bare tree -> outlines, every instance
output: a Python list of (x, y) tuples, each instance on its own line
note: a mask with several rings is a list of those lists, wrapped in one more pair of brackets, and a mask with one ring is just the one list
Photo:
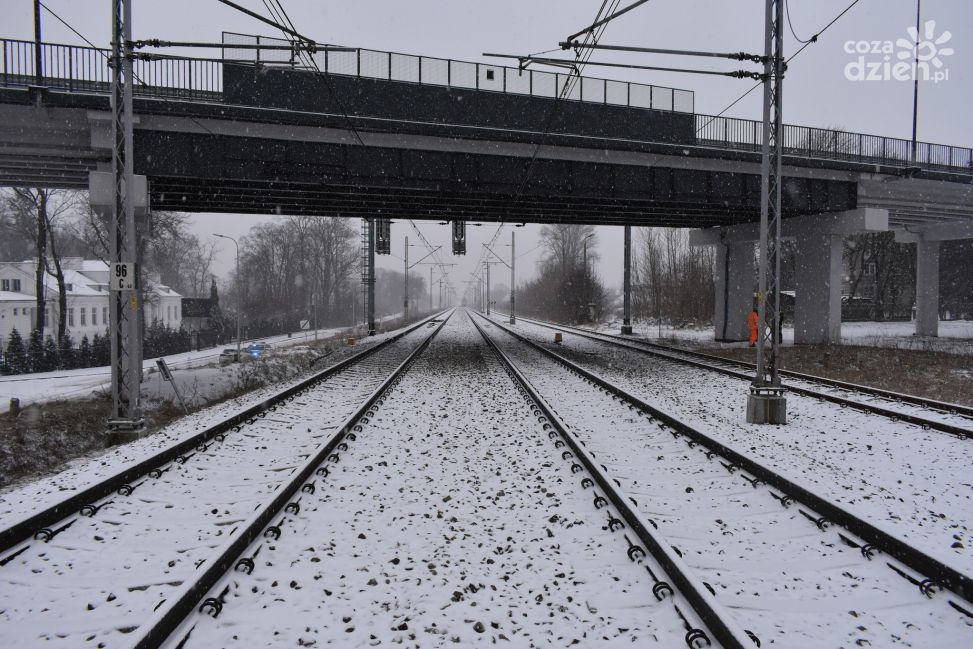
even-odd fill
[(588, 260), (590, 264), (598, 259), (595, 249), (597, 244), (597, 238), (594, 226), (589, 225), (557, 224), (543, 225), (539, 231), (540, 243), (546, 251), (543, 263), (552, 264), (561, 272), (567, 272), (582, 263), (585, 247), (585, 241), (588, 240)]
[(637, 276), (635, 294), (636, 316), (654, 318), (660, 322), (664, 319), (677, 324), (702, 323), (711, 320), (714, 291), (713, 275), (714, 251), (708, 247), (694, 247), (689, 245), (688, 232), (678, 228), (652, 228), (639, 231), (635, 264)]
[[(56, 240), (62, 216), (76, 207), (75, 193), (63, 190), (15, 187), (6, 195), (4, 211), (7, 215), (15, 236), (20, 235), (22, 245), (29, 241), (32, 248), (24, 252), (32, 252), (36, 260), (35, 278), (36, 310), (35, 328), (43, 340), (47, 322), (45, 275), (51, 272), (49, 265), (53, 262), (58, 286), (59, 298), (58, 341), (63, 340), (66, 326), (66, 287)], [(26, 237), (28, 230), (34, 235), (30, 238)]]

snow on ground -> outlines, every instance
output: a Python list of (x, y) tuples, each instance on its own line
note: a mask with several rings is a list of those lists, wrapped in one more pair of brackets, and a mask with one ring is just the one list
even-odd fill
[[(302, 377), (281, 384), (269, 385), (191, 414), (142, 439), (69, 462), (56, 475), (26, 483), (17, 483), (0, 489), (0, 525), (8, 525), (8, 517), (39, 509), (65, 497), (64, 491), (76, 491), (104, 477), (118, 472), (128, 465), (136, 464), (148, 455), (197, 433), (257, 404), (306, 378)], [(330, 356), (315, 369), (319, 371), (396, 334), (400, 329), (370, 337), (351, 347), (343, 347)]]
[(670, 602), (656, 602), (646, 570), (626, 558), (627, 542), (605, 530), (605, 512), (596, 509), (511, 382), (464, 315), (457, 313), (387, 399), (313, 495), (302, 494), (300, 514), (289, 517), (279, 541), (261, 542), (253, 575), (234, 574), (222, 613), (216, 620), (200, 615), (185, 647), (373, 646), (402, 643), (412, 646), (492, 645), (549, 647), (678, 646), (686, 633)]
[[(134, 628), (220, 544), (230, 529), (270, 495), (307, 455), (330, 438), (351, 414), (429, 333), (424, 327), (322, 383), (310, 391), (227, 436), (224, 442), (214, 442), (206, 452), (193, 453), (185, 463), (171, 463), (160, 478), (142, 480), (131, 497), (109, 496), (96, 517), (76, 519), (72, 526), (47, 543), (28, 542), (28, 549), (0, 569), (0, 631), (10, 646), (31, 646), (43, 641), (46, 647), (125, 646), (125, 630)], [(0, 497), (0, 527), (39, 506), (36, 493), (62, 482), (56, 478)], [(130, 454), (138, 444), (126, 446)]]
[(845, 646), (892, 646), (900, 642), (913, 646), (968, 647), (973, 637), (973, 622), (950, 607), (945, 597), (929, 598), (879, 560), (869, 561), (857, 549), (843, 545), (835, 529), (821, 531), (795, 508), (782, 506), (765, 486), (755, 487), (738, 473), (729, 473), (717, 458), (706, 460), (704, 448), (691, 448), (652, 419), (637, 414), (624, 403), (592, 387), (584, 379), (493, 326), (486, 331), (504, 349), (549, 404), (634, 499), (645, 516), (655, 521), (668, 541), (680, 549), (682, 556), (702, 580), (714, 586), (718, 600), (732, 612), (741, 626), (756, 633), (762, 644), (811, 649)]
[[(15, 398), (20, 399), (21, 406), (61, 399), (84, 398), (110, 385), (110, 368), (102, 367), (63, 370), (41, 373), (0, 376), (0, 413), (8, 412), (10, 399)], [(183, 369), (217, 364), (222, 349), (235, 348), (234, 343), (222, 346), (172, 355), (164, 357), (168, 366), (173, 369)], [(275, 336), (260, 339), (275, 348), (307, 343), (314, 340), (314, 331), (303, 331), (295, 334)], [(322, 339), (336, 335), (346, 329), (334, 328), (317, 330), (318, 338)], [(147, 359), (142, 363), (147, 377), (156, 372), (156, 359)]]
[[(920, 350), (969, 355), (973, 355), (973, 321), (959, 320), (955, 321), (939, 321), (939, 338), (914, 336), (915, 322), (844, 322), (841, 326), (841, 344), (848, 345)], [(747, 342), (727, 343), (718, 343), (714, 341), (713, 327), (673, 327), (669, 325), (658, 326), (647, 322), (633, 322), (633, 331), (637, 336), (700, 345), (727, 347), (747, 346)], [(597, 331), (616, 334), (620, 331), (621, 322), (616, 320), (593, 327)], [(794, 344), (794, 326), (785, 324), (783, 331), (783, 345), (789, 346)]]
[(663, 411), (768, 466), (814, 492), (819, 493), (969, 575), (973, 575), (973, 443), (952, 436), (792, 394), (788, 395), (788, 424), (782, 427), (745, 424), (747, 381), (711, 373), (604, 343), (565, 333), (563, 345), (553, 346), (551, 331), (520, 320), (516, 329), (597, 373)]

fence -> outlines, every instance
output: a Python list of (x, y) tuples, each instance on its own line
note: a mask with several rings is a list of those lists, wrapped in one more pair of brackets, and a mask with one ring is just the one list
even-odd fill
[[(912, 141), (903, 139), (802, 126), (783, 125), (783, 143), (784, 155), (800, 157), (842, 160), (860, 163), (906, 166), (912, 166)], [(759, 151), (763, 141), (763, 122), (738, 118), (716, 117), (699, 114), (695, 116), (697, 145), (755, 151)], [(931, 170), (973, 173), (973, 149), (917, 141), (916, 145), (915, 166)]]
[(534, 70), (522, 70), (504, 66), (357, 48), (349, 52), (325, 51), (297, 56), (293, 51), (236, 49), (233, 45), (288, 44), (284, 39), (223, 32), (224, 58), (309, 67), (312, 61), (319, 71), (331, 74), (516, 94), (551, 98), (558, 97), (566, 87), (565, 99), (687, 113), (694, 111), (694, 92), (658, 86)]
[[(34, 41), (0, 39), (0, 86), (24, 87), (30, 85), (40, 85), (54, 89), (81, 92), (107, 93), (111, 92), (112, 70), (110, 63), (111, 50), (89, 47), (47, 43), (42, 43), (42, 79), (37, 80)], [(133, 62), (134, 94), (139, 96), (218, 100), (222, 89), (222, 61), (218, 59), (167, 58), (153, 60), (137, 59)]]
[[(558, 97), (566, 86), (566, 98), (570, 100), (688, 113), (694, 113), (694, 96), (691, 91), (582, 76), (570, 84), (568, 74), (530, 70), (357, 48), (349, 52), (321, 51), (313, 55), (313, 62), (324, 73), (544, 97)], [(924, 169), (973, 175), (973, 149), (918, 141), (913, 162), (913, 146), (911, 140), (785, 124), (783, 136), (784, 155), (906, 167), (914, 165)], [(224, 32), (223, 59), (171, 57), (135, 60), (133, 69), (136, 82), (134, 92), (137, 96), (222, 101), (222, 60), (257, 61), (270, 65), (309, 66), (308, 55), (284, 50), (260, 50), (233, 48), (240, 44), (287, 43), (279, 39)], [(59, 90), (106, 93), (111, 89), (110, 50), (43, 42), (42, 47), (43, 74), (41, 85)], [(759, 151), (762, 143), (762, 121), (695, 114), (696, 140), (685, 144), (734, 150)], [(21, 87), (37, 84), (33, 41), (0, 39), (0, 86)]]

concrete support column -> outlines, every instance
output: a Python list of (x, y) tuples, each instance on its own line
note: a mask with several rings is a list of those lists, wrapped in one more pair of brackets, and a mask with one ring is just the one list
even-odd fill
[(621, 328), (621, 334), (626, 335), (632, 335), (631, 316), (631, 226), (625, 225), (624, 230), (623, 289), (623, 322)]
[(716, 245), (714, 322), (715, 339), (719, 341), (748, 341), (747, 317), (753, 307), (755, 286), (754, 242), (749, 241), (725, 244), (721, 243)]
[(940, 288), (939, 278), (940, 242), (921, 239), (917, 242), (916, 320), (916, 336), (938, 336), (939, 305)]
[(843, 236), (825, 233), (810, 233), (797, 236), (796, 264), (795, 344), (807, 344), (839, 343), (840, 339)]

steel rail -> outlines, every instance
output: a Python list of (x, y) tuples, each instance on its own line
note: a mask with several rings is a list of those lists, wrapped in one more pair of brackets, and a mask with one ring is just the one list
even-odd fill
[[(530, 382), (467, 310), (468, 317), (504, 366), (522, 393), (526, 394), (537, 409), (570, 448), (570, 452), (587, 471), (621, 515), (625, 522), (656, 560), (720, 645), (726, 649), (749, 649), (755, 646), (752, 633), (742, 628), (675, 551), (672, 546), (639, 512), (593, 456), (549, 407)], [(703, 630), (689, 628), (685, 640), (690, 647), (696, 646), (690, 639)], [(563, 458), (572, 459), (566, 451)], [(488, 323), (497, 324), (491, 320), (484, 318)], [(630, 548), (629, 553), (631, 559), (634, 551)]]
[(83, 508), (126, 487), (168, 463), (234, 428), (259, 416), (270, 408), (361, 361), (426, 324), (442, 313), (422, 319), (421, 321), (390, 338), (353, 355), (210, 427), (165, 448), (134, 465), (130, 465), (42, 510), (23, 517), (0, 531), (0, 553), (7, 551), (45, 529), (73, 515), (78, 515)]
[[(318, 468), (330, 458), (345, 437), (358, 425), (365, 422), (381, 399), (397, 382), (441, 330), (452, 315), (452, 310), (436, 327), (355, 411), (347, 418), (334, 435), (301, 465), (274, 493), (270, 499), (259, 505), (251, 516), (233, 531), (229, 537), (198, 570), (198, 576), (184, 584), (153, 613), (152, 617), (135, 631), (130, 646), (134, 649), (152, 649), (160, 647), (178, 630), (207, 594), (237, 562), (240, 556), (270, 525), (273, 519), (283, 510), (291, 511), (292, 506), (300, 507), (290, 501), (306, 484)], [(426, 325), (431, 319), (425, 319), (419, 326)]]
[[(709, 363), (720, 363), (739, 367), (752, 372), (756, 366), (749, 363), (647, 341), (617, 335), (591, 331), (576, 327), (520, 317), (520, 319), (545, 328), (554, 330), (561, 329), (582, 337), (630, 349), (680, 363), (749, 381), (753, 378), (751, 374)], [(959, 404), (954, 404), (813, 375), (805, 374), (789, 370), (780, 370), (781, 374), (790, 378), (903, 403), (914, 405), (946, 414), (973, 417), (973, 408)], [(973, 438), (973, 429), (930, 419), (837, 395), (820, 392), (790, 383), (783, 386), (792, 393), (827, 401), (864, 412), (870, 413), (967, 438)], [(685, 358), (678, 355), (693, 357)]]
[[(784, 493), (778, 500), (800, 502), (821, 517), (817, 519), (822, 526), (830, 521), (846, 529), (866, 542), (870, 549), (881, 550), (927, 578), (916, 583), (925, 595), (937, 586), (950, 590), (969, 603), (973, 603), (973, 577), (967, 575), (852, 513), (840, 505), (801, 486), (744, 454), (651, 405), (598, 375), (582, 367), (559, 354), (540, 345), (525, 336), (494, 320), (478, 314), (499, 329), (639, 410), (657, 419), (674, 430), (729, 461), (729, 466), (746, 470), (756, 478)], [(864, 554), (867, 547), (861, 547)]]

